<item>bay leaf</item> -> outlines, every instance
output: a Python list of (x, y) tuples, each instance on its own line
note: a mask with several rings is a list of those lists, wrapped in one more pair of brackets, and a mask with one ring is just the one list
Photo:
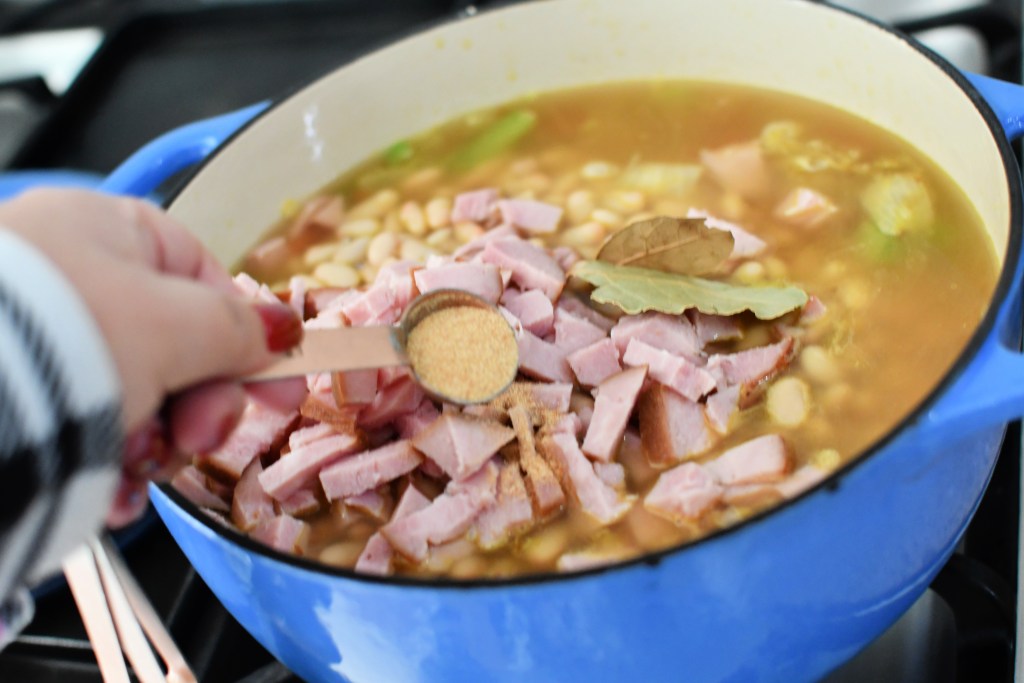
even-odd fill
[(771, 320), (803, 306), (808, 298), (804, 290), (791, 286), (742, 286), (685, 275), (673, 274), (649, 269), (615, 265), (600, 261), (581, 261), (573, 267), (571, 274), (595, 286), (591, 296), (594, 301), (614, 305), (630, 315), (652, 310), (668, 314), (680, 314), (691, 307), (707, 314), (731, 315), (750, 310), (758, 319)]
[(659, 216), (653, 218), (632, 223), (610, 237), (601, 248), (597, 256), (598, 260), (618, 265), (637, 267), (687, 275), (700, 275), (715, 271), (733, 252), (734, 238), (730, 232), (706, 227), (703, 218), (679, 218)]

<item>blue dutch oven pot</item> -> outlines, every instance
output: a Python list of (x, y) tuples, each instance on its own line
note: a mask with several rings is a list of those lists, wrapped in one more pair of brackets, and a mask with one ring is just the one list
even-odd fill
[(151, 143), (105, 181), (106, 191), (145, 195), (172, 173), (211, 154), (169, 206), (225, 263), (234, 263), (276, 218), (280, 201), (307, 195), (385, 144), (460, 114), (531, 92), (587, 83), (657, 77), (704, 78), (775, 88), (832, 103), (896, 132), (940, 163), (975, 203), (1001, 261), (1001, 274), (990, 307), (967, 347), (926, 398), (885, 437), (822, 484), (773, 510), (693, 544), (580, 573), (470, 582), (367, 577), (274, 552), (209, 519), (170, 488), (151, 488), (155, 509), (200, 575), (237, 620), (274, 655), (306, 680), (403, 683), (417, 681), (813, 681), (851, 657), (896, 620), (920, 596), (952, 552), (983, 494), (1008, 420), (1024, 413), (1024, 360), (1020, 356), (1021, 180), (1008, 141), (1024, 132), (1024, 88), (960, 73), (910, 39), (865, 18), (816, 4), (792, 1), (722, 0), (657, 1), (561, 0), (509, 7), (430, 29), (343, 67), (272, 107), (261, 105), (186, 127)]

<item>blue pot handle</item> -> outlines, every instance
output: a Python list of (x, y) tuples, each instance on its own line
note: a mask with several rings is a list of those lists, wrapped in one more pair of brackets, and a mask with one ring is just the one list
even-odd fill
[(146, 144), (125, 161), (100, 184), (99, 189), (110, 194), (132, 195), (142, 197), (148, 195), (172, 175), (201, 161), (234, 133), (266, 108), (269, 102), (262, 102), (232, 112), (189, 124), (168, 132)]
[[(1006, 422), (1024, 416), (1024, 357), (1020, 353), (1021, 285), (1024, 275), (1024, 259), (1020, 260), (1009, 298), (1000, 309), (994, 332), (986, 341), (964, 373), (929, 413), (927, 420), (934, 425), (933, 436), (941, 439), (951, 430), (955, 431), (967, 426), (977, 428)], [(974, 74), (964, 74), (987, 102), (1000, 121), (1007, 139), (1014, 140), (1024, 135), (1024, 86)]]

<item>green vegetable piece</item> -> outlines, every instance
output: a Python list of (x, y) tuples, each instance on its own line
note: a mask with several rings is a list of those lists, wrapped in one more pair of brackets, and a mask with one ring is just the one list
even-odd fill
[(466, 171), (500, 154), (514, 145), (534, 128), (537, 122), (537, 115), (533, 111), (523, 109), (510, 112), (496, 121), (467, 143), (450, 157), (448, 165), (451, 170), (458, 172)]
[(590, 294), (594, 301), (613, 305), (630, 314), (652, 311), (678, 315), (691, 307), (707, 314), (731, 315), (750, 310), (758, 319), (771, 320), (803, 306), (809, 298), (805, 292), (796, 287), (738, 286), (722, 282), (646, 269), (615, 265), (598, 261), (581, 261), (572, 269), (571, 274), (594, 285), (596, 289)]
[(872, 221), (866, 220), (858, 227), (856, 235), (858, 248), (871, 260), (877, 263), (886, 264), (898, 262), (904, 258), (907, 252), (905, 241), (897, 237), (883, 233)]
[(861, 194), (861, 202), (862, 206), (877, 229), (886, 235), (897, 236), (905, 233), (929, 228), (934, 220), (934, 209), (927, 189), (921, 179), (909, 173), (892, 173), (878, 176), (872, 180)]
[(389, 166), (396, 166), (412, 158), (414, 154), (414, 150), (411, 144), (406, 139), (395, 143), (385, 150), (384, 155), (384, 161)]

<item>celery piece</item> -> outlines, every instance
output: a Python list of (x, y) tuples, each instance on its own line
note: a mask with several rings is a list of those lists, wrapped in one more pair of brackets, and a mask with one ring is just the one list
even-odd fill
[(906, 254), (907, 247), (902, 239), (884, 232), (872, 220), (865, 220), (858, 228), (856, 234), (858, 248), (873, 262), (883, 264), (893, 263), (902, 260)]
[(921, 179), (909, 173), (893, 173), (876, 176), (861, 193), (861, 204), (873, 224), (884, 234), (894, 236), (929, 228), (934, 220), (934, 211), (928, 191)]
[(503, 116), (465, 144), (450, 157), (448, 165), (451, 169), (458, 172), (465, 171), (500, 154), (515, 144), (535, 127), (538, 117), (532, 110), (514, 110)]
[(411, 159), (414, 154), (414, 150), (411, 144), (406, 140), (402, 140), (395, 143), (386, 149), (384, 153), (384, 160), (386, 165), (391, 166), (395, 166)]

